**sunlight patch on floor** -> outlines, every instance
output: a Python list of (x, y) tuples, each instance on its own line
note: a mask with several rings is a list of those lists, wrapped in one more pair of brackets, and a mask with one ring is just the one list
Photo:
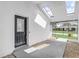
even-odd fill
[(39, 50), (44, 48), (50, 45), (51, 44), (43, 44), (38, 46), (35, 48), (39, 49)]
[(67, 42), (68, 39), (62, 38), (59, 38), (55, 40), (59, 41), (66, 42)]
[(31, 53), (44, 48), (49, 46), (51, 44), (40, 44), (42, 45), (38, 45), (37, 47), (32, 47), (25, 50), (23, 50), (27, 53)]
[(37, 48), (32, 47), (23, 51), (27, 52), (25, 53), (31, 53), (37, 50)]

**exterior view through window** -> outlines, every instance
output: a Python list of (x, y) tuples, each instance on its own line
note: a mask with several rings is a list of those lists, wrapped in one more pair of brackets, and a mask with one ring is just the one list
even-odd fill
[(77, 34), (78, 36), (78, 25), (77, 21), (72, 21), (68, 22), (61, 22), (55, 23), (52, 25), (53, 29), (52, 28), (53, 36), (57, 38), (55, 39), (63, 38), (63, 40), (67, 39), (68, 40), (72, 40), (73, 41), (78, 39)]

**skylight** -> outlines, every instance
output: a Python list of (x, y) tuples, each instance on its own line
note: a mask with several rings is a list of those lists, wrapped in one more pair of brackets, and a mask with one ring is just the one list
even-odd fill
[(74, 13), (75, 9), (75, 1), (66, 1), (66, 8), (67, 14), (69, 14)]
[(35, 22), (42, 27), (45, 28), (47, 23), (46, 22), (38, 13), (35, 19)]
[(53, 16), (52, 12), (51, 11), (48, 7), (46, 7), (42, 8), (42, 9), (46, 15), (50, 18), (54, 17)]

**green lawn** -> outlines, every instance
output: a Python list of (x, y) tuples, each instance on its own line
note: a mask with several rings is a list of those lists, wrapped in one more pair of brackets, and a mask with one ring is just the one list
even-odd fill
[[(59, 33), (67, 33), (68, 35), (68, 32), (66, 31), (54, 31), (52, 32)], [(69, 30), (69, 33), (73, 34), (77, 34), (74, 32), (70, 32)]]
[[(68, 38), (68, 39), (77, 40), (77, 36), (73, 36), (74, 34), (77, 35), (75, 32), (66, 32), (66, 31), (53, 31), (54, 33), (60, 33), (60, 34), (54, 34), (53, 36), (55, 36), (56, 38)], [(69, 33), (71, 34), (71, 37), (68, 36)], [(65, 33), (66, 35), (64, 35)], [(61, 34), (63, 34), (61, 35)]]

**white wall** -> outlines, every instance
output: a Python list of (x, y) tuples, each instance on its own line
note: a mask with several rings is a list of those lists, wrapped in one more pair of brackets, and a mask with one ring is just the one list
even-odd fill
[[(17, 15), (28, 17), (29, 17), (29, 33), (30, 31), (29, 38), (29, 43), (28, 44), (29, 46), (34, 44), (38, 42), (40, 42), (46, 40), (48, 35), (49, 35), (49, 22), (47, 18), (44, 18), (46, 17), (42, 14), (41, 13), (36, 6), (37, 5), (35, 5), (30, 2), (0, 2), (0, 57), (4, 56), (12, 52), (13, 52), (14, 48), (15, 50), (14, 45), (14, 17), (15, 13)], [(42, 17), (46, 20), (47, 24), (46, 28), (44, 29), (34, 22), (34, 20), (36, 16), (38, 13), (42, 15)]]
[(50, 26), (49, 19), (44, 16), (43, 13), (41, 13), (39, 9), (36, 7), (35, 10), (36, 8), (35, 12), (37, 9), (37, 14), (35, 15), (37, 15), (38, 14), (42, 16), (43, 18), (47, 23), (46, 28), (43, 28), (36, 23), (34, 21), (36, 16), (34, 17), (34, 20), (29, 20), (30, 24), (29, 22), (29, 28), (30, 26), (29, 30), (30, 34), (29, 35), (29, 45), (36, 44), (38, 42), (40, 42), (46, 40), (48, 36), (50, 33)]

